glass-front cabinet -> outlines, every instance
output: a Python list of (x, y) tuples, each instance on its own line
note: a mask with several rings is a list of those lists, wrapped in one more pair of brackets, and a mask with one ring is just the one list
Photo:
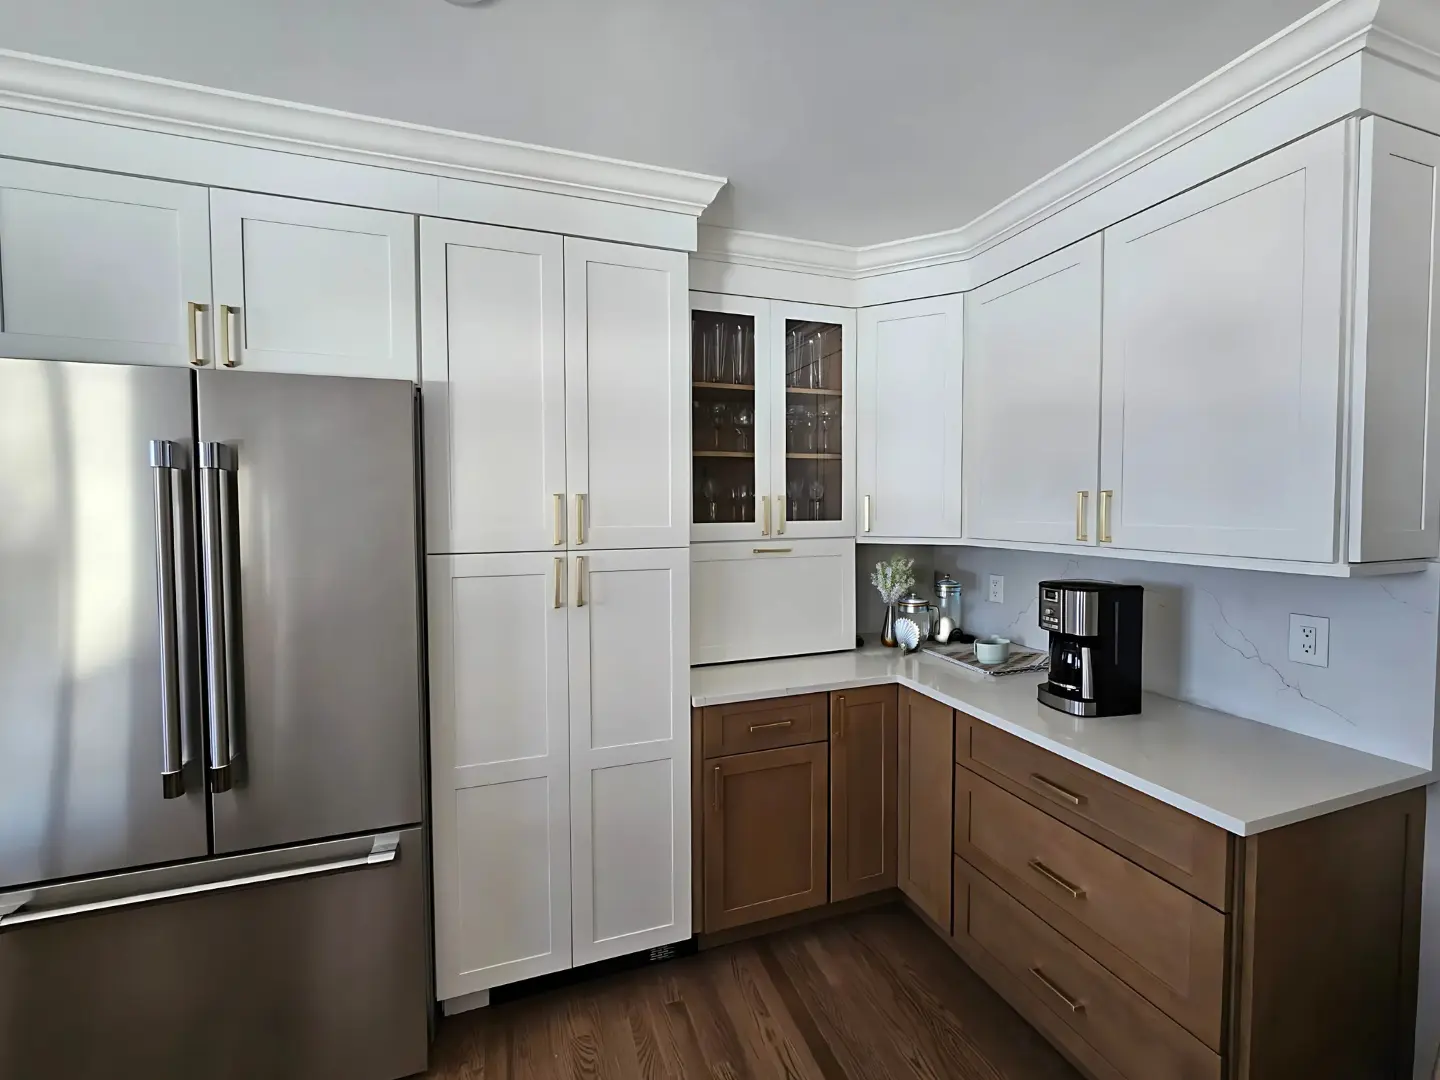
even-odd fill
[(692, 292), (692, 539), (699, 541), (854, 536), (854, 313), (849, 310)]

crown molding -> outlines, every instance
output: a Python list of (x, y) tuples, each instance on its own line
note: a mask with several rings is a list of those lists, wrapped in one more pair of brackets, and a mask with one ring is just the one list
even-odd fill
[(741, 265), (808, 273), (851, 281), (969, 260), (1244, 112), (1363, 50), (1440, 81), (1440, 17), (1432, 0), (1331, 0), (1322, 6), (960, 228), (869, 246), (850, 247), (702, 226), (698, 258)]
[(343, 161), (658, 210), (699, 217), (726, 182), (724, 178), (635, 163), (215, 89), (0, 49), (0, 107)]

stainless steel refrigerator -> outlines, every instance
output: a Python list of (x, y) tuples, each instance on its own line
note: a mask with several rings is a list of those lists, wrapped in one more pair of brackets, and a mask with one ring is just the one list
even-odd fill
[(420, 661), (414, 388), (403, 382), (0, 359), (0, 1078), (102, 1077), (391, 1080), (426, 1068), (430, 1003)]

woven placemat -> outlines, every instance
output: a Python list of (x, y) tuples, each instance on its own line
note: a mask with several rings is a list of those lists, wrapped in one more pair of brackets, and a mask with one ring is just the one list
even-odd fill
[(1047, 652), (1027, 648), (1012, 643), (1009, 656), (1003, 663), (994, 665), (980, 664), (975, 658), (974, 644), (968, 643), (941, 644), (932, 642), (921, 646), (920, 651), (933, 655), (974, 672), (997, 676), (1047, 670), (1049, 657)]

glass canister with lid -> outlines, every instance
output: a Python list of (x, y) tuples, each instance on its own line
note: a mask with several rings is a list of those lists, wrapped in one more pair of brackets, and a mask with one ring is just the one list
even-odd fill
[(937, 612), (933, 636), (936, 641), (943, 643), (958, 635), (962, 627), (962, 587), (960, 582), (947, 575), (938, 579), (935, 584), (937, 599)]
[(929, 602), (912, 592), (912, 593), (896, 602), (896, 611), (898, 616), (913, 620), (919, 627), (921, 641), (932, 639), (937, 619), (936, 614), (937, 610), (936, 605)]

